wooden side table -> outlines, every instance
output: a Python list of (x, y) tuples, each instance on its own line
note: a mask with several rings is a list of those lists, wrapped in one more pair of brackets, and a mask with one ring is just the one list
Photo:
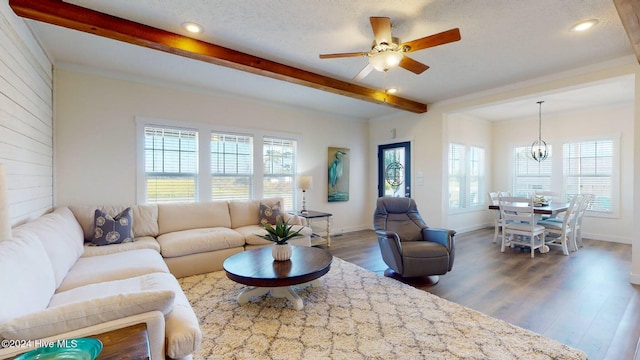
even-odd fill
[[(102, 349), (96, 360), (146, 360), (150, 359), (150, 351), (147, 327), (146, 323), (139, 323), (134, 325), (88, 336), (80, 336), (78, 337), (94, 338), (100, 340), (103, 345)], [(24, 350), (15, 355), (15, 353), (9, 356), (16, 356), (27, 351), (34, 350), (38, 347), (25, 347)], [(58, 342), (52, 339), (48, 344), (55, 344)]]
[(291, 213), (304, 218), (309, 222), (309, 226), (311, 227), (311, 221), (314, 219), (320, 219), (324, 218), (326, 221), (326, 239), (321, 237), (316, 234), (312, 234), (312, 246), (319, 245), (326, 242), (328, 248), (331, 242), (330, 235), (330, 220), (333, 214), (317, 211), (309, 210), (305, 212), (297, 212)]
[(99, 340), (103, 343), (103, 348), (96, 360), (107, 360), (145, 359), (150, 359), (150, 351), (149, 347), (147, 327), (145, 323), (138, 324), (91, 336)]

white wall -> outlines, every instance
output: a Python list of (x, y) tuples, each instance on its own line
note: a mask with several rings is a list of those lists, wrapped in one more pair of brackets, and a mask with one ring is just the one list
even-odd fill
[[(495, 189), (492, 185), (492, 142), (492, 126), (490, 122), (460, 114), (450, 114), (446, 116), (446, 136), (448, 140), (446, 146), (450, 142), (461, 144), (467, 146), (473, 146), (485, 149), (485, 188), (481, 193), (482, 198), (486, 200), (487, 196), (486, 193)], [(448, 210), (446, 227), (455, 229), (459, 232), (464, 232), (486, 227), (488, 223), (492, 222), (493, 217), (486, 210), (486, 205), (480, 207), (466, 208), (462, 209)], [(446, 189), (448, 183), (446, 180), (444, 183)]]
[[(377, 149), (378, 145), (407, 141), (411, 141), (412, 196), (416, 201), (420, 212), (428, 226), (439, 227), (445, 222), (442, 193), (443, 184), (443, 163), (447, 161), (443, 152), (443, 144), (444, 125), (441, 112), (430, 109), (426, 114), (413, 114), (405, 113), (393, 118), (371, 121), (369, 130), (370, 142), (368, 154), (372, 165), (369, 169), (369, 183), (368, 212), (372, 215), (375, 208), (377, 193)], [(419, 173), (423, 173), (424, 181), (421, 186), (414, 177)], [(396, 138), (392, 139), (390, 135), (395, 128)]]
[(0, 6), (0, 162), (6, 164), (8, 199), (12, 225), (16, 225), (36, 217), (50, 210), (53, 204), (53, 141), (52, 78), (51, 63), (21, 18), (17, 17), (10, 8), (7, 1), (1, 1)]
[[(225, 128), (275, 130), (297, 135), (300, 139), (299, 146), (298, 172), (313, 176), (314, 186), (307, 194), (307, 208), (333, 213), (332, 234), (370, 227), (371, 214), (358, 210), (365, 207), (368, 190), (366, 176), (369, 170), (368, 155), (367, 122), (341, 118), (331, 115), (256, 102), (227, 96), (143, 83), (89, 73), (78, 69), (57, 67), (55, 73), (56, 113), (56, 205), (85, 204), (132, 204), (136, 202), (136, 159), (135, 116), (211, 124)], [(349, 202), (327, 203), (327, 150), (329, 146), (350, 147), (350, 198)], [(297, 201), (301, 204), (301, 193)]]

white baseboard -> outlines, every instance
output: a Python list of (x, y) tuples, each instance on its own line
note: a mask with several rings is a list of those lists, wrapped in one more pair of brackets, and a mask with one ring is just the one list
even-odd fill
[(461, 228), (453, 229), (451, 229), (456, 231), (456, 233), (460, 234), (469, 232), (477, 230), (490, 228), (493, 229), (493, 224), (479, 224), (481, 225), (477, 225)]
[(372, 230), (374, 229), (370, 226), (364, 225), (361, 225), (357, 226), (351, 226), (343, 228), (331, 228), (331, 236), (339, 236), (345, 233), (363, 230)]
[(637, 274), (631, 273), (630, 272), (629, 280), (631, 284), (640, 285), (640, 274), (636, 273)]
[(632, 239), (630, 238), (603, 234), (587, 233), (583, 233), (582, 236), (585, 239), (597, 240), (617, 243), (628, 244), (632, 244)]

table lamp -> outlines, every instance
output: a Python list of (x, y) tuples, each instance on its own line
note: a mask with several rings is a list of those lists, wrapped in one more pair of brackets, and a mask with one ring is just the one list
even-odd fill
[(298, 179), (297, 183), (297, 187), (302, 190), (303, 195), (302, 208), (301, 213), (304, 214), (308, 214), (308, 212), (306, 208), (306, 190), (308, 190), (312, 189), (312, 177), (310, 176), (299, 176)]

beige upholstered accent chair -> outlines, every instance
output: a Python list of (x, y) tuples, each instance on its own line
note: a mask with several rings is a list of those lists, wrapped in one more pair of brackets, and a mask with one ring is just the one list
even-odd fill
[(377, 205), (374, 215), (374, 228), (376, 232), (383, 260), (393, 272), (387, 271), (385, 275), (393, 277), (398, 274), (401, 278), (409, 278), (422, 277), (430, 284), (436, 284), (440, 278), (436, 275), (443, 275), (452, 269), (455, 255), (454, 230), (429, 228), (419, 214), (415, 201), (409, 198), (399, 197), (383, 197), (377, 199)]

